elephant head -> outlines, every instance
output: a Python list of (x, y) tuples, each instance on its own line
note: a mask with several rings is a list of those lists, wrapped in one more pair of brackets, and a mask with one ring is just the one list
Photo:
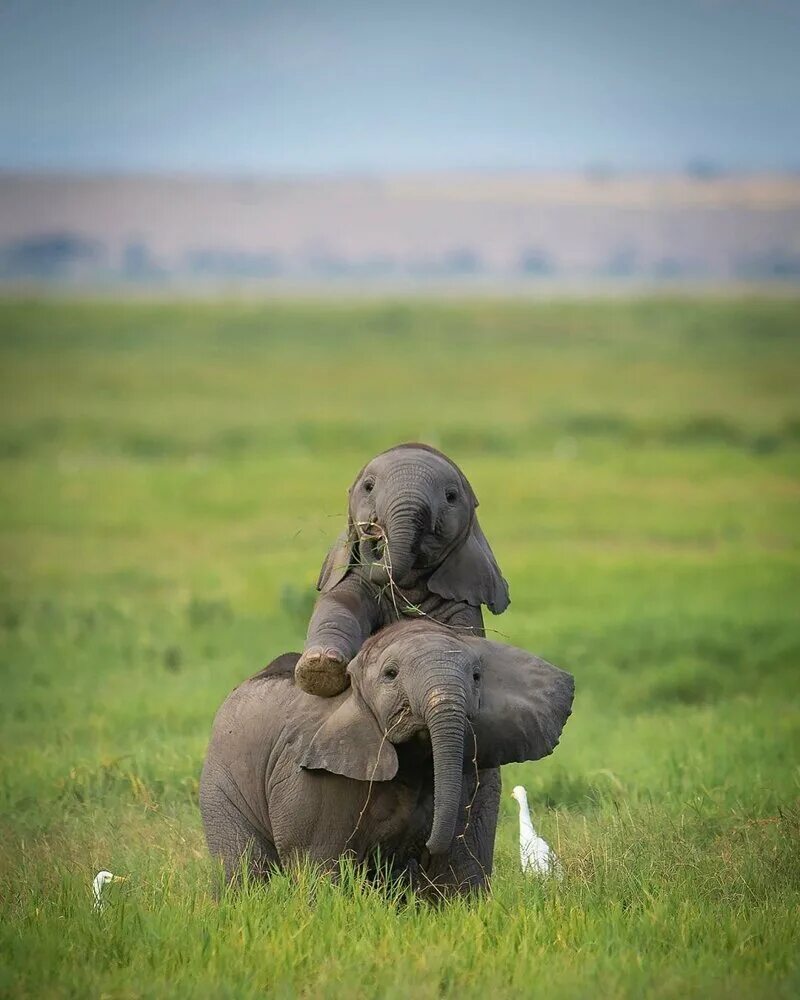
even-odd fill
[(480, 638), (465, 637), (430, 622), (406, 621), (391, 625), (368, 640), (348, 667), (352, 686), (313, 737), (300, 763), (307, 769), (321, 769), (363, 781), (392, 780), (399, 768), (396, 747), (421, 732), (429, 733), (434, 783), (434, 818), (427, 846), (431, 854), (446, 853), (452, 842), (458, 817), (464, 772), (476, 754), (478, 768), (484, 769), (515, 761), (536, 760), (553, 752), (571, 710), (574, 688), (572, 676), (521, 649)]
[(459, 468), (443, 454), (424, 444), (402, 444), (379, 455), (362, 468), (350, 489), (347, 532), (328, 553), (316, 586), (325, 593), (342, 580), (358, 564), (371, 579), (383, 586), (389, 581), (400, 586), (410, 586), (424, 579), (428, 590), (446, 598), (479, 606), (485, 603), (495, 615), (505, 610), (509, 602), (508, 588), (475, 514), (478, 503), (471, 486)]

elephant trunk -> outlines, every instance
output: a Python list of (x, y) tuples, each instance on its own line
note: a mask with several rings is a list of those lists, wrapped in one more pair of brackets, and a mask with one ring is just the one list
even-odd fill
[(426, 846), (432, 855), (448, 852), (453, 840), (461, 802), (466, 715), (466, 699), (463, 683), (451, 683), (446, 686), (438, 685), (429, 696), (425, 719), (430, 736), (433, 759), (434, 781), (434, 812), (431, 832)]
[(394, 581), (400, 583), (408, 579), (418, 553), (419, 541), (429, 519), (428, 508), (424, 497), (405, 491), (400, 500), (388, 505), (381, 520), (386, 536), (386, 549), (387, 567)]

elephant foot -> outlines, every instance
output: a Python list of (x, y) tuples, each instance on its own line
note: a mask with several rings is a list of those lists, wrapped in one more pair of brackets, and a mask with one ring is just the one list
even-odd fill
[(350, 682), (346, 672), (347, 664), (342, 654), (332, 647), (312, 646), (305, 650), (295, 667), (295, 682), (306, 693), (323, 697), (332, 697), (343, 692)]

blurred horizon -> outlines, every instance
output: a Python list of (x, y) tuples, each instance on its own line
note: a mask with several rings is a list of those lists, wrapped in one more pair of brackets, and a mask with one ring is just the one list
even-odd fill
[(554, 288), (589, 291), (605, 287), (800, 283), (800, 176), (719, 174), (699, 168), (679, 174), (617, 174), (612, 171), (564, 174), (442, 172), (372, 176), (265, 179), (143, 175), (74, 176), (0, 174), (0, 286), (7, 288), (32, 283), (92, 289), (142, 288), (164, 290), (299, 290), (390, 291), (437, 289), (540, 292)]
[(386, 180), (432, 178), (521, 178), (543, 179), (580, 177), (590, 181), (605, 181), (611, 179), (671, 179), (683, 177), (705, 181), (725, 179), (785, 179), (791, 181), (800, 177), (800, 165), (783, 167), (728, 168), (716, 161), (700, 157), (692, 157), (679, 167), (647, 168), (618, 166), (611, 163), (590, 163), (562, 168), (514, 166), (500, 167), (423, 167), (403, 169), (339, 168), (305, 170), (182, 168), (169, 169), (122, 167), (53, 167), (17, 168), (0, 165), (0, 179), (25, 178), (52, 180), (74, 180), (143, 179), (216, 181), (227, 182), (289, 182), (308, 183), (334, 181), (382, 182)]
[(463, 1), (456, 13), (446, 0), (365, 6), (351, 1), (298, 0), (288, 5), (253, 0), (156, 2), (12, 0), (0, 7), (0, 90), (12, 98), (0, 103), (0, 285), (34, 282), (94, 288), (340, 287), (389, 288), (441, 287), (541, 290), (545, 285), (793, 283), (800, 281), (800, 5), (784, 0), (677, 0), (665, 6), (631, 0), (569, 0), (557, 5), (538, 0)]

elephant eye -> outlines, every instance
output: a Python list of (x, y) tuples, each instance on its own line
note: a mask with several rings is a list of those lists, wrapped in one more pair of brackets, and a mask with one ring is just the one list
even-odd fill
[(374, 487), (374, 479), (368, 479), (364, 481), (363, 488), (366, 493), (370, 493)]
[(479, 670), (477, 670), (477, 669), (473, 671), (473, 680), (475, 683), (479, 683), (481, 678), (481, 674)]
[(384, 677), (391, 680), (397, 677), (399, 672), (397, 667), (394, 665), (388, 665), (384, 671)]
[(448, 487), (445, 492), (445, 497), (447, 502), (451, 504), (455, 503), (458, 497), (458, 490), (454, 487)]

